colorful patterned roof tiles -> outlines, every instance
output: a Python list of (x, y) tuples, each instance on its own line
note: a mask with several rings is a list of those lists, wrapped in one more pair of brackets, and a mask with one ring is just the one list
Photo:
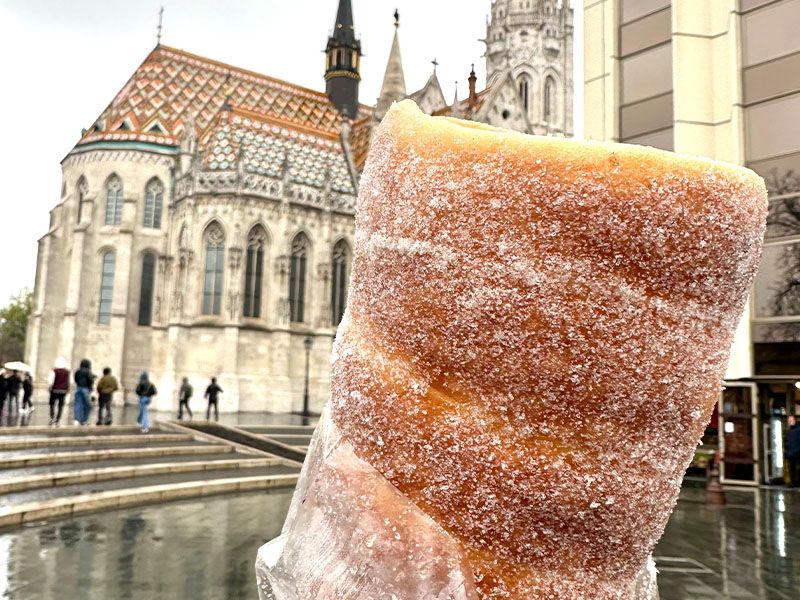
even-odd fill
[(204, 149), (203, 168), (214, 171), (235, 170), (241, 168), (246, 172), (281, 178), (287, 167), (289, 180), (295, 183), (324, 188), (329, 179), (332, 191), (354, 194), (354, 188), (342, 146), (338, 140), (301, 131), (262, 119), (257, 114), (235, 109), (229, 113), (222, 113), (217, 121), (207, 131), (200, 141)]
[[(170, 145), (177, 145), (186, 121), (192, 120), (200, 133), (207, 130), (226, 107), (240, 107), (286, 126), (328, 136), (338, 136), (343, 119), (325, 94), (165, 46), (158, 46), (151, 52), (111, 103), (96, 120), (95, 126), (85, 132), (77, 145), (106, 140), (131, 140)], [(361, 113), (368, 116), (373, 109), (362, 105)], [(158, 131), (148, 131), (154, 122), (158, 123)]]

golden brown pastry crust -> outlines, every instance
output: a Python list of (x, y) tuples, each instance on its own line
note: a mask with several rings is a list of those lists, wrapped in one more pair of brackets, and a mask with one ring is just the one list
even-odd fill
[(480, 595), (486, 598), (619, 598), (641, 569), (666, 525), (686, 468), (716, 400), (733, 335), (758, 263), (766, 213), (766, 194), (762, 180), (746, 169), (639, 147), (535, 137), (447, 119), (425, 117), (410, 101), (394, 105), (376, 134), (361, 184), (354, 266), (346, 321), (340, 329), (333, 365), (332, 417), (357, 452), (461, 543), (473, 569)]

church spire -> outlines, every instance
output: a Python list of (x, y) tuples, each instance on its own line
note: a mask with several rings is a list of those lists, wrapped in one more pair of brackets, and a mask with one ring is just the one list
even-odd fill
[(376, 120), (381, 120), (391, 106), (393, 102), (404, 99), (407, 95), (398, 35), (399, 25), (399, 13), (396, 9), (394, 14), (395, 22), (395, 30), (394, 37), (385, 73), (382, 86), (375, 113)]
[(361, 44), (355, 33), (351, 0), (340, 0), (337, 13), (333, 34), (329, 37), (326, 49), (326, 69), (325, 73), (326, 91), (331, 101), (344, 116), (351, 119), (356, 118), (359, 106), (358, 99), (358, 86), (361, 78), (359, 68), (361, 52)]

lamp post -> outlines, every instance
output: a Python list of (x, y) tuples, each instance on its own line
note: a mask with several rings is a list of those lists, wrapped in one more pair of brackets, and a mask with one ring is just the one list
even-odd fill
[(302, 415), (306, 418), (310, 416), (309, 407), (309, 379), (310, 357), (310, 352), (313, 342), (313, 337), (309, 335), (304, 338), (304, 345), (306, 354), (305, 377), (305, 383), (303, 401), (303, 410)]

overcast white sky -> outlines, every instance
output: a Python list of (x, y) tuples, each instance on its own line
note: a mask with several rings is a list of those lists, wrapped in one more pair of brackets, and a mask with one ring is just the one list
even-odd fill
[[(90, 126), (155, 44), (158, 7), (165, 6), (162, 43), (316, 89), (324, 89), (322, 52), (333, 24), (338, 0), (0, 0), (0, 115), (4, 116), (0, 144), (0, 185), (4, 217), (0, 222), (0, 254), (3, 264), (0, 280), (0, 306), (24, 287), (33, 287), (38, 239), (47, 231), (49, 211), (59, 200), (61, 184), (60, 162), (78, 140), (81, 128)], [(356, 27), (364, 52), (360, 101), (373, 104), (378, 94), (393, 34), (393, 10), (399, 8), (401, 16), (400, 38), (408, 92), (421, 88), (430, 74), (434, 57), (440, 64), (438, 72), (448, 101), (452, 99), (456, 79), (463, 98), (470, 66), (474, 61), (481, 88), (485, 81), (482, 39), (491, 0), (352, 0)], [(581, 91), (582, 71), (582, 17), (576, 8), (576, 92)], [(582, 110), (576, 110), (575, 132), (582, 134)]]

